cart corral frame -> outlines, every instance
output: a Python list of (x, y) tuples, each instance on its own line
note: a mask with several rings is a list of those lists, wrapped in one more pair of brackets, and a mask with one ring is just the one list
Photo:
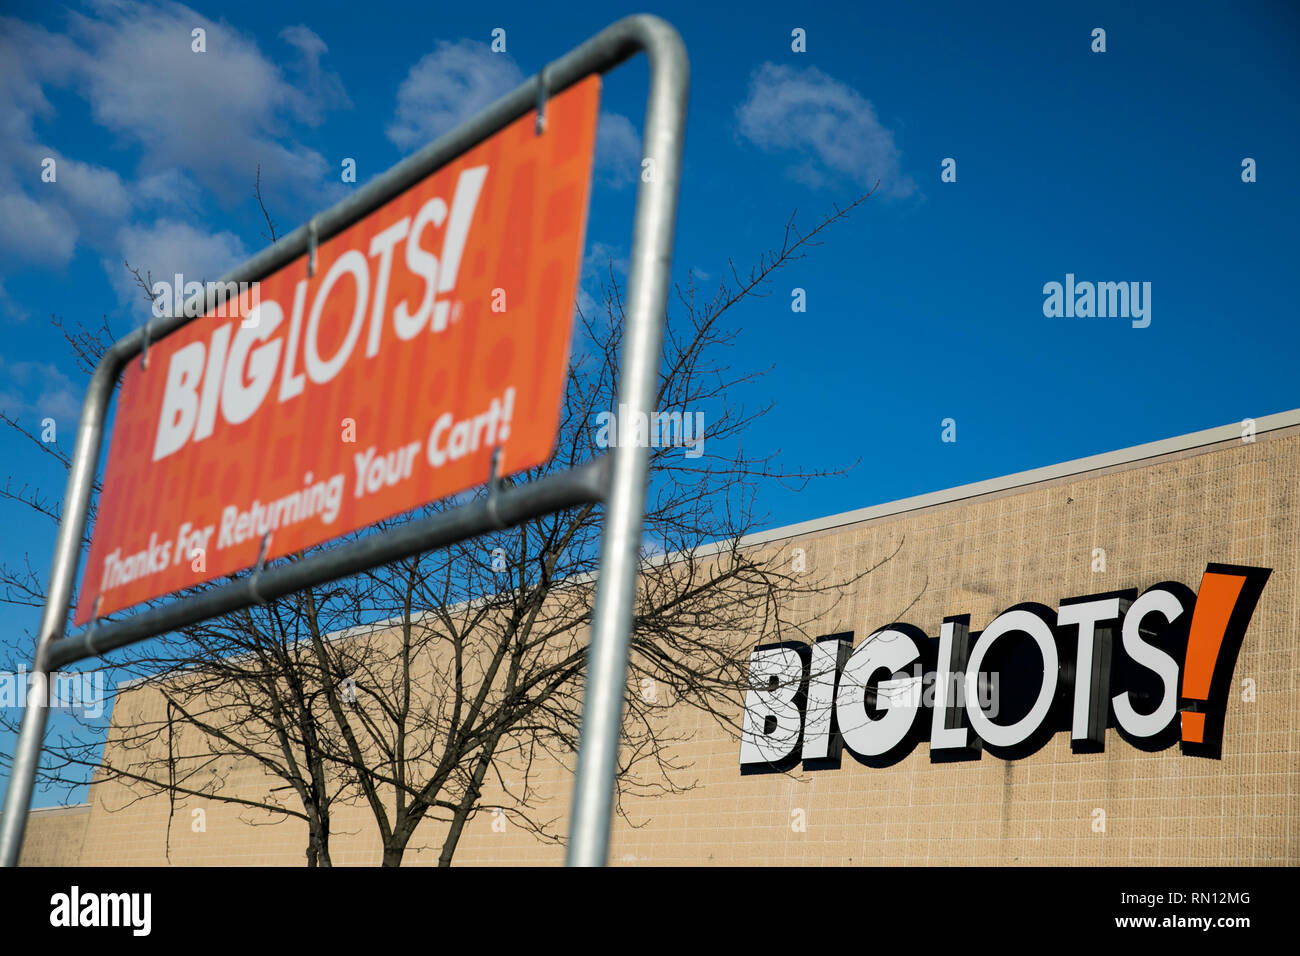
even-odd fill
[[(48, 717), (49, 675), (61, 667), (218, 615), (578, 504), (604, 504), (607, 512), (602, 536), (567, 853), (568, 865), (602, 865), (606, 862), (647, 475), (648, 447), (624, 442), (578, 468), (513, 488), (498, 488), (494, 477), (484, 498), (449, 512), (420, 518), (393, 531), (369, 536), (112, 622), (93, 621), (77, 634), (65, 635), (92, 490), (104, 436), (108, 407), (123, 370), (150, 345), (207, 313), (189, 308), (128, 333), (105, 353), (91, 379), (79, 423), (32, 669), (29, 694), (13, 759), (0, 828), (0, 864), (18, 864)], [(634, 218), (619, 399), (633, 414), (650, 415), (656, 394), (680, 181), (689, 72), (686, 50), (678, 32), (663, 19), (644, 14), (622, 18), (544, 68), (507, 95), (222, 277), (221, 284), (258, 281), (293, 261), (534, 109), (543, 117), (546, 100), (592, 74), (608, 72), (641, 51), (648, 55), (650, 78), (643, 135), (643, 156), (653, 161), (653, 175), (640, 176)]]

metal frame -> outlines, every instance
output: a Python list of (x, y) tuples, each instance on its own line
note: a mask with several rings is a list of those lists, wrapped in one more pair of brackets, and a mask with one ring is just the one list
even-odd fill
[[(79, 634), (64, 637), (109, 401), (125, 365), (156, 341), (199, 317), (182, 314), (147, 323), (112, 345), (96, 368), (83, 404), (31, 674), (30, 691), (13, 760), (0, 827), (0, 864), (13, 867), (18, 863), (48, 716), (48, 677), (57, 668), (210, 617), (580, 503), (607, 503), (593, 618), (567, 862), (571, 865), (603, 865), (607, 859), (610, 818), (646, 484), (648, 448), (621, 444), (592, 463), (530, 484), (500, 491), (491, 481), (487, 498), (450, 512), (423, 518), (394, 531), (368, 537), (107, 624), (92, 623)], [(224, 276), (222, 284), (257, 281), (305, 254), (314, 257), (316, 246), (533, 109), (539, 110), (539, 134), (546, 99), (594, 73), (605, 73), (643, 50), (649, 58), (650, 81), (644, 130), (644, 156), (653, 160), (653, 172), (639, 183), (634, 220), (619, 398), (634, 413), (650, 414), (656, 394), (680, 176), (689, 72), (685, 47), (673, 26), (653, 15), (635, 15), (619, 20), (557, 60), (493, 104)]]

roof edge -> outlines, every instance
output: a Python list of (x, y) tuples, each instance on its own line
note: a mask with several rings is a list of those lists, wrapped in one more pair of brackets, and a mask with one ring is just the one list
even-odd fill
[[(1241, 423), (1234, 423), (1024, 471), (788, 525), (743, 536), (739, 545), (755, 545), (811, 534), (882, 517), (890, 516), (1030, 485), (1216, 444), (1241, 438)], [(1261, 417), (1255, 420), (1255, 434), (1300, 425), (1300, 408)]]

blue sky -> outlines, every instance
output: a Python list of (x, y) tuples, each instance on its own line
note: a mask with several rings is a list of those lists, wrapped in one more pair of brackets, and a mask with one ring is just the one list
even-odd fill
[[(771, 527), (1294, 408), (1297, 343), (1294, 284), (1300, 172), (1300, 14), (1293, 4), (1110, 3), (698, 4), (538, 4), (278, 3), (65, 5), (9, 2), (0, 33), (0, 409), (35, 428), (49, 415), (68, 447), (85, 385), (49, 316), (130, 329), (146, 317), (121, 260), (167, 275), (174, 271), (216, 276), (266, 244), (251, 185), (259, 161), (270, 211), (285, 232), (356, 187), (339, 182), (340, 161), (354, 157), (362, 183), (620, 15), (647, 8), (675, 23), (687, 43), (693, 74), (674, 271), (718, 280), (731, 258), (744, 267), (775, 244), (794, 209), (805, 227), (881, 180), (878, 193), (740, 313), (736, 368), (776, 366), (748, 398), (777, 404), (747, 440), (747, 451), (778, 450), (788, 465), (857, 468), (796, 494), (774, 486), (760, 502)], [(627, 256), (647, 69), (637, 60), (607, 78), (587, 247), (592, 291), (596, 261)], [(1127, 319), (1045, 317), (1043, 286), (1070, 273), (1081, 280), (1151, 283), (1150, 326), (1136, 329)], [(47, 572), (50, 528), (6, 504), (0, 559)], [(6, 429), (0, 431), (5, 476), (62, 494), (62, 476)], [(6, 611), (6, 631), (35, 630), (36, 615)], [(57, 159), (58, 184), (40, 182), (42, 157)], [(207, 53), (190, 51), (192, 28), (207, 29)], [(496, 27), (506, 30), (506, 55), (487, 51)], [(806, 290), (807, 312), (790, 312), (792, 288)], [(955, 419), (957, 442), (940, 441), (942, 419)], [(956, 159), (957, 182), (941, 182), (943, 159)], [(1243, 158), (1257, 161), (1257, 182), (1242, 182)], [(791, 50), (793, 29), (806, 31), (806, 53)], [(1096, 27), (1106, 30), (1106, 52), (1091, 51)]]

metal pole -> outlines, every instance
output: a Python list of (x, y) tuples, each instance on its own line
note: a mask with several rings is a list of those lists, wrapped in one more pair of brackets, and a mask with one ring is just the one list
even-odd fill
[(52, 643), (63, 635), (68, 616), (84, 527), (104, 430), (105, 414), (121, 366), (107, 358), (95, 371), (84, 403), (64, 499), (65, 508), (54, 549), (48, 590), (31, 675), (35, 688), (28, 696), (10, 774), (0, 829), (0, 865), (12, 867), (18, 862), (48, 715), (49, 674), (48, 658)]
[[(612, 452), (613, 471), (593, 617), (567, 858), (570, 866), (598, 866), (607, 863), (612, 801), (621, 731), (628, 655), (646, 488), (648, 447), (620, 442)], [(620, 374), (619, 414), (650, 416), (656, 399), (680, 175), (690, 69), (685, 48), (675, 29), (657, 17), (633, 17), (638, 44), (647, 52), (650, 64), (650, 86), (644, 132), (644, 157), (649, 160), (638, 191), (628, 287), (627, 325)]]

